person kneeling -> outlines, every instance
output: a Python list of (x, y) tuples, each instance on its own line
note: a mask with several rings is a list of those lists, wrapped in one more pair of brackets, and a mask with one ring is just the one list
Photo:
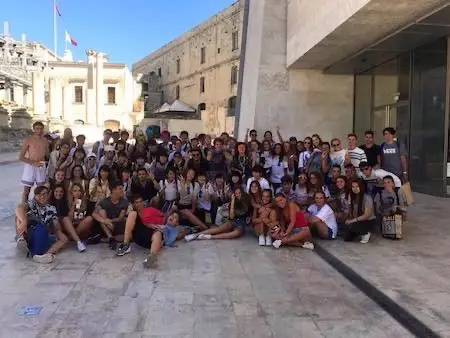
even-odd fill
[(195, 239), (234, 239), (243, 235), (245, 231), (246, 219), (249, 209), (250, 202), (248, 196), (241, 187), (237, 187), (232, 195), (230, 205), (229, 213), (230, 221), (224, 224), (201, 232), (197, 234), (190, 234), (185, 237), (185, 241), (191, 241)]
[(333, 211), (330, 206), (326, 202), (326, 197), (323, 191), (319, 190), (314, 193), (314, 199), (315, 203), (311, 205), (308, 209), (308, 214), (305, 215), (309, 225), (310, 231), (314, 234), (318, 235), (322, 239), (332, 239), (336, 238), (337, 232), (337, 223), (335, 215)]
[(152, 206), (146, 207), (142, 196), (132, 196), (133, 211), (130, 211), (126, 221), (124, 239), (123, 243), (118, 246), (116, 253), (119, 256), (123, 256), (131, 252), (131, 248), (130, 244), (132, 239), (139, 246), (150, 250), (149, 254), (143, 263), (144, 267), (148, 268), (156, 266), (157, 262), (157, 258), (163, 244), (167, 247), (173, 245), (174, 241), (184, 238), (188, 231), (183, 227), (179, 227), (179, 216), (177, 212), (172, 212), (166, 217), (159, 210)]
[(67, 236), (62, 232), (57, 213), (56, 208), (48, 203), (49, 190), (45, 185), (37, 186), (34, 192), (34, 199), (24, 204), (19, 205), (16, 209), (16, 221), (17, 247), (30, 254), (35, 262), (46, 264), (53, 262), (55, 253), (63, 248), (68, 241)]

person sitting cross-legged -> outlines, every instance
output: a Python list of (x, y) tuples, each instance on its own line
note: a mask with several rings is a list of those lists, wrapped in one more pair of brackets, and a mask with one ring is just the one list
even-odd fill
[(128, 215), (125, 229), (124, 242), (120, 244), (116, 252), (117, 256), (122, 256), (131, 252), (131, 248), (130, 243), (132, 239), (138, 246), (151, 250), (143, 263), (145, 268), (151, 268), (156, 267), (159, 254), (164, 244), (167, 247), (172, 246), (175, 241), (183, 238), (188, 233), (186, 228), (179, 225), (179, 214), (175, 211), (170, 211), (167, 217), (153, 206), (145, 207), (142, 197), (138, 196), (133, 196), (132, 200), (133, 210)]
[[(17, 245), (18, 248), (30, 254), (35, 262), (46, 264), (53, 262), (55, 254), (66, 245), (68, 239), (61, 229), (56, 208), (48, 203), (49, 197), (49, 188), (43, 185), (39, 185), (34, 191), (34, 198), (26, 203), (19, 205), (16, 209), (16, 223)], [(56, 235), (56, 241), (54, 236), (52, 235)]]
[(125, 229), (126, 216), (130, 210), (130, 203), (124, 198), (123, 185), (119, 182), (115, 182), (110, 185), (111, 191), (111, 195), (98, 202), (92, 215), (95, 220), (99, 222), (104, 233), (108, 239), (109, 245), (112, 250), (116, 250), (117, 246), (117, 241), (120, 241)]

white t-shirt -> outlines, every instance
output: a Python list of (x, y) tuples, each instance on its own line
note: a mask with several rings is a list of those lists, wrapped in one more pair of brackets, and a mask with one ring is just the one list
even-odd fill
[(288, 163), (283, 161), (283, 160), (280, 161), (278, 157), (273, 157), (269, 159), (271, 171), (270, 181), (273, 183), (281, 183), (281, 178), (285, 175), (285, 171), (288, 167)]
[(331, 237), (336, 238), (337, 232), (337, 228), (338, 230), (336, 219), (333, 211), (330, 206), (326, 203), (319, 211), (316, 204), (312, 204), (308, 209), (309, 212), (313, 215), (317, 217), (325, 223), (332, 231), (333, 236)]
[(370, 176), (364, 176), (363, 174), (363, 179), (366, 180), (375, 180), (373, 179), (380, 180), (384, 180), (382, 179), (386, 176), (392, 176), (396, 188), (400, 188), (402, 184), (401, 180), (395, 175), (383, 169), (372, 169), (372, 172)]
[[(261, 187), (262, 190), (271, 189), (269, 182), (264, 178), (260, 178), (259, 183)], [(252, 176), (251, 178), (248, 179), (247, 184), (246, 190), (247, 194), (249, 192), (251, 183), (255, 180)]]
[(167, 201), (172, 201), (177, 199), (178, 197), (178, 192), (176, 180), (170, 183), (166, 180), (161, 180), (159, 184), (164, 193), (164, 199)]
[(345, 158), (347, 151), (348, 150), (343, 149), (342, 150), (335, 152), (331, 152), (330, 154), (330, 158), (332, 165), (339, 165), (341, 168), (341, 172), (344, 173), (344, 166)]

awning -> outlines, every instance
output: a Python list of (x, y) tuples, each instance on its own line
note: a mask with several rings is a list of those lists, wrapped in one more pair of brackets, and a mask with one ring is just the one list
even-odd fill
[(166, 102), (158, 109), (154, 112), (155, 114), (160, 113), (172, 113), (170, 112), (177, 113), (195, 113), (196, 109), (188, 105), (180, 100), (176, 100), (172, 105), (170, 105)]

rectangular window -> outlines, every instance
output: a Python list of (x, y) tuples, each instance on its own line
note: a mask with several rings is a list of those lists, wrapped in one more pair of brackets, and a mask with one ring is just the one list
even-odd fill
[(181, 63), (180, 59), (177, 59), (176, 63), (177, 73), (178, 75), (180, 72), (181, 67)]
[(108, 104), (115, 104), (116, 102), (116, 88), (114, 87), (108, 87), (107, 91), (108, 95), (107, 100), (108, 98)]
[(203, 64), (206, 62), (206, 47), (202, 47), (201, 50), (200, 59), (200, 63)]
[(158, 76), (161, 77), (162, 77), (162, 72), (161, 68), (158, 68)]
[(200, 79), (200, 92), (203, 93), (205, 92), (205, 79), (206, 78), (202, 77)]
[(232, 51), (238, 50), (239, 48), (239, 33), (238, 31), (234, 31), (232, 34)]
[(83, 103), (83, 87), (81, 86), (76, 86), (74, 87), (75, 93), (75, 103)]

